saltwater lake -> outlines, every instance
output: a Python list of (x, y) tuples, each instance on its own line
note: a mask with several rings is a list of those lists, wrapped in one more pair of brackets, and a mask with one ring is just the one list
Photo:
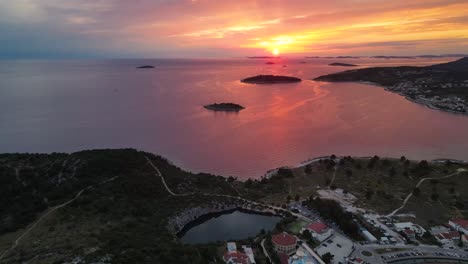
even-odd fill
[[(351, 83), (330, 84), (311, 81), (314, 77), (351, 68), (327, 66), (332, 62), (347, 62), (366, 66), (407, 65), (429, 65), (442, 60), (418, 59), (389, 60), (381, 59), (284, 59), (273, 65), (265, 65), (266, 60), (240, 58), (217, 60), (97, 60), (53, 61), (0, 61), (0, 152), (68, 152), (96, 148), (116, 148), (131, 147), (163, 155), (185, 169), (197, 172), (201, 171), (242, 178), (262, 176), (267, 170), (285, 165), (295, 165), (310, 158), (329, 154), (366, 156), (373, 155), (398, 157), (404, 155), (413, 159), (450, 158), (468, 160), (468, 117), (429, 109), (374, 86)], [(259, 74), (280, 74), (304, 78), (303, 82), (294, 84), (260, 85), (243, 84), (238, 80)], [(235, 102), (247, 108), (237, 114), (214, 112), (204, 109), (203, 105), (216, 102)], [(154, 64), (155, 69), (136, 69), (136, 65)]]
[(281, 219), (279, 216), (270, 216), (257, 214), (253, 214), (237, 211), (215, 217), (214, 217), (188, 230), (181, 238), (181, 242), (188, 244), (205, 244), (219, 241), (238, 240), (246, 239), (251, 237), (255, 237), (263, 228), (266, 232), (272, 230)]

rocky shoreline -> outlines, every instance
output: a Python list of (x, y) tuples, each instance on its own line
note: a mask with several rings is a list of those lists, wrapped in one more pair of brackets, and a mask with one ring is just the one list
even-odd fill
[(210, 219), (224, 214), (228, 214), (237, 211), (253, 214), (267, 215), (272, 216), (280, 216), (280, 214), (274, 210), (266, 206), (255, 206), (236, 201), (229, 203), (214, 203), (207, 205), (189, 208), (186, 209), (173, 217), (169, 221), (169, 230), (176, 234), (178, 238), (181, 237), (190, 229)]

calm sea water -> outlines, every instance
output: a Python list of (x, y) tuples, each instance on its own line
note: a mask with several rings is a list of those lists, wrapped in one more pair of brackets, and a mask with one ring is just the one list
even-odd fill
[(182, 236), (181, 241), (188, 244), (205, 244), (219, 241), (238, 240), (254, 237), (263, 229), (266, 231), (272, 230), (281, 219), (280, 217), (246, 213), (237, 211), (228, 214), (224, 214), (210, 219), (190, 229)]
[[(323, 155), (358, 155), (405, 156), (416, 159), (451, 158), (468, 160), (468, 117), (429, 109), (374, 86), (351, 83), (332, 84), (315, 82), (310, 79), (320, 75), (345, 70), (350, 68), (327, 66), (332, 62), (349, 62), (367, 66), (400, 65), (426, 65), (438, 62), (430, 60), (415, 60), (353, 59), (343, 60), (321, 59), (285, 59), (274, 65), (265, 65), (265, 60), (247, 59), (211, 60), (155, 60), (0, 61), (0, 152), (71, 152), (85, 149), (130, 147), (161, 154), (187, 170), (208, 172), (245, 178), (262, 176), (267, 170), (285, 165), (295, 165), (307, 159)], [(238, 80), (258, 74), (280, 74), (301, 77), (305, 81), (297, 84), (262, 85), (243, 84)], [(237, 114), (212, 112), (201, 107), (206, 104), (225, 101), (242, 104), (248, 108)], [(139, 70), (134, 67), (147, 64), (155, 65), (155, 69)]]

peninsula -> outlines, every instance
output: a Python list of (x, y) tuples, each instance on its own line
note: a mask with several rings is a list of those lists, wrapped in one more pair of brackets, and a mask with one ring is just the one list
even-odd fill
[(215, 111), (220, 111), (237, 112), (242, 110), (246, 108), (238, 104), (230, 103), (215, 103), (213, 104), (205, 105), (204, 108)]
[(346, 71), (322, 76), (313, 79), (317, 81), (336, 82), (364, 82), (379, 85), (390, 91), (401, 94), (409, 100), (422, 104), (431, 108), (456, 113), (467, 114), (468, 108), (468, 57), (466, 57), (452, 62), (423, 67), (406, 66), (394, 67), (377, 67)]
[(244, 83), (259, 84), (266, 84), (285, 83), (292, 83), (299, 82), (303, 81), (299, 78), (287, 76), (273, 75), (256, 75), (258, 76), (250, 77), (242, 80), (240, 81)]

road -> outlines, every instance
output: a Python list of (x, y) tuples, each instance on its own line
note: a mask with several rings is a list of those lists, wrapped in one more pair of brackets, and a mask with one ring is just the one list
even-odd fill
[(37, 226), (41, 221), (54, 212), (61, 208), (62, 208), (78, 199), (84, 191), (88, 190), (100, 185), (114, 180), (120, 176), (116, 176), (101, 182), (95, 185), (91, 185), (82, 189), (70, 200), (64, 203), (48, 209), (44, 214), (40, 217), (29, 227), (15, 240), (13, 245), (8, 249), (3, 252), (0, 256), (0, 261), (9, 252), (18, 246), (21, 240)]
[[(423, 182), (427, 180), (431, 180), (436, 179), (436, 180), (449, 178), (452, 177), (456, 176), (466, 171), (465, 169), (459, 168), (457, 172), (441, 177), (430, 177), (421, 179), (416, 185), (415, 188), (418, 188)], [(412, 191), (411, 193), (407, 195), (407, 196), (404, 200), (402, 205), (398, 208), (394, 210), (394, 211), (387, 215), (387, 217), (390, 217), (394, 215), (399, 211), (405, 207), (408, 200), (412, 197), (413, 193)]]

